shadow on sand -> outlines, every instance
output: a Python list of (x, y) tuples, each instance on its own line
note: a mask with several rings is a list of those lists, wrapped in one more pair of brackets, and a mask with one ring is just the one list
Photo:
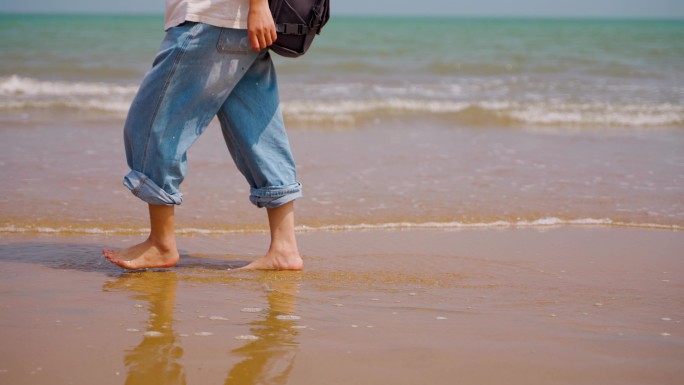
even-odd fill
[[(109, 275), (120, 275), (127, 271), (112, 264), (103, 257), (101, 251), (103, 247), (101, 244), (61, 243), (28, 242), (26, 243), (18, 243), (0, 244), (0, 261), (40, 264), (51, 268), (82, 271), (87, 272), (97, 272)], [(163, 270), (194, 269), (219, 270), (230, 270), (240, 268), (252, 261), (248, 259), (236, 259), (232, 256), (218, 255), (193, 255), (180, 249), (181, 259), (177, 267)]]

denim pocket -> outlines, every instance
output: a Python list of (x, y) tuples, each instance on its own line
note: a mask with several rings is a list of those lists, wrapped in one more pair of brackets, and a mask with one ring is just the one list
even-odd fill
[(234, 29), (228, 28), (221, 28), (221, 30), (217, 44), (217, 50), (221, 53), (248, 53), (251, 49), (251, 47), (248, 38), (247, 30)]

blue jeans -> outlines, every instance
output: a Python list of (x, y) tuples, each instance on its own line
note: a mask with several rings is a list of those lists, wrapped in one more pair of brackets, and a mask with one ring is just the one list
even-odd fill
[(146, 75), (128, 113), (124, 130), (125, 150), (130, 171), (122, 182), (138, 197), (148, 203), (158, 205), (177, 205), (183, 202), (179, 187), (185, 176), (187, 168), (186, 152), (206, 128), (214, 116), (218, 117), (226, 144), (235, 163), (250, 185), (250, 201), (259, 207), (277, 207), (302, 196), (280, 108), (276, 75), (267, 49), (257, 53), (250, 49), (246, 30), (221, 28), (201, 23), (187, 22), (168, 31), (151, 69)]

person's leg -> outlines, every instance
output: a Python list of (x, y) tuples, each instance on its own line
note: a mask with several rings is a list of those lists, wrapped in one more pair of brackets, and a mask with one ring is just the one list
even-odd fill
[(174, 206), (162, 206), (149, 204), (150, 230), (150, 235), (145, 241), (132, 247), (121, 250), (113, 250), (103, 249), (104, 256), (113, 263), (127, 269), (154, 268), (163, 268), (175, 266), (179, 260), (174, 233)]
[[(133, 101), (124, 126), (124, 139), (127, 162), (131, 170), (124, 178), (124, 184), (136, 196), (149, 204), (162, 205), (179, 205), (183, 202), (180, 187), (187, 170), (187, 152), (203, 132), (258, 55), (249, 49), (246, 31), (224, 29), (200, 23), (185, 23), (169, 30), (151, 69), (146, 75)], [(220, 50), (224, 43), (234, 49)]]
[(303, 264), (295, 238), (294, 206), (293, 201), (302, 196), (301, 185), (297, 179), (295, 163), (291, 151), (281, 112), (276, 76), (268, 51), (262, 51), (226, 100), (217, 114), (227, 146), (238, 168), (250, 185), (250, 201), (258, 207), (267, 208), (271, 235), (271, 244), (265, 256), (245, 267), (252, 269), (277, 269), (300, 270)]
[(299, 253), (295, 235), (294, 206), (294, 201), (289, 202), (276, 208), (267, 208), (271, 238), (270, 246), (266, 255), (244, 267), (243, 269), (264, 269), (287, 270), (301, 270), (303, 267), (303, 261)]
[(128, 249), (116, 251), (104, 250), (104, 254), (110, 261), (124, 268), (167, 267), (175, 265), (178, 259), (173, 232), (173, 206), (181, 204), (182, 198), (179, 187), (185, 176), (187, 165), (186, 152), (201, 134), (258, 55), (250, 50), (246, 31), (222, 29), (199, 23), (185, 23), (169, 30), (151, 69), (146, 75), (131, 106), (124, 128), (125, 147), (128, 164), (131, 170), (124, 178), (124, 184), (136, 196), (150, 205), (150, 221), (151, 233), (147, 240)]

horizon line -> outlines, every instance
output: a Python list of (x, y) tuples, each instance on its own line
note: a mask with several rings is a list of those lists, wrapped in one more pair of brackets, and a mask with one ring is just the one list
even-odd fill
[[(680, 16), (627, 16), (603, 15), (526, 15), (458, 14), (449, 15), (439, 14), (422, 14), (418, 15), (412, 14), (370, 14), (342, 13), (332, 17), (351, 18), (414, 18), (423, 19), (427, 18), (438, 19), (522, 19), (520, 20), (533, 19), (564, 20), (612, 20), (637, 21), (641, 20), (656, 21), (679, 21), (684, 20), (684, 15)], [(132, 12), (88, 11), (84, 12), (74, 11), (0, 11), (0, 15), (51, 16), (147, 16), (164, 17), (164, 12)]]

